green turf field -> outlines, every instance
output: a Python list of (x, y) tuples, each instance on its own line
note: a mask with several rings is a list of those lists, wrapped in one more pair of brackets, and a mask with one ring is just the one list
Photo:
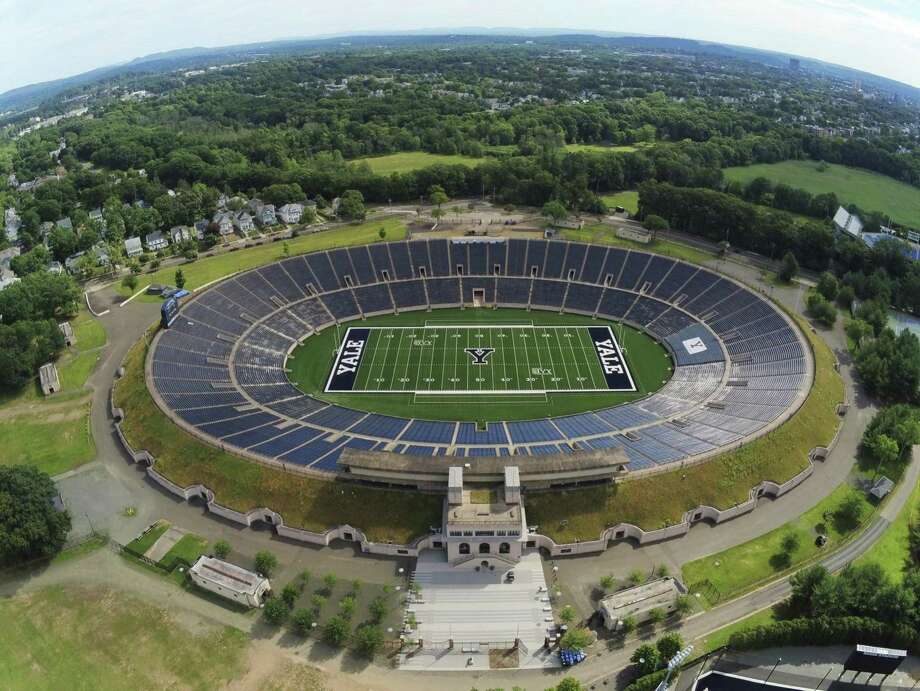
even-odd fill
[[(519, 394), (574, 391), (636, 390), (611, 327), (509, 325), (441, 325), (436, 321), (429, 321), (423, 326), (363, 328), (349, 328), (343, 337), (339, 350), (339, 357), (332, 368), (325, 391), (349, 391), (373, 393), (394, 393), (403, 392), (452, 394)], [(605, 358), (610, 375), (602, 369), (601, 357)], [(607, 375), (615, 379), (612, 383), (607, 381)]]
[(834, 192), (843, 204), (854, 203), (868, 211), (877, 211), (890, 216), (893, 221), (914, 227), (920, 217), (920, 189), (880, 174), (861, 169), (832, 164), (823, 164), (827, 167), (821, 171), (822, 165), (814, 161), (786, 161), (779, 163), (726, 168), (723, 172), (726, 180), (735, 180), (745, 183), (757, 177), (765, 177), (776, 183), (782, 183), (816, 194)]
[(388, 155), (356, 159), (354, 163), (367, 163), (373, 173), (380, 175), (409, 172), (435, 165), (465, 165), (473, 168), (488, 159), (456, 155), (433, 154), (426, 152), (417, 151), (415, 152), (402, 152)]
[[(664, 348), (647, 335), (629, 327), (584, 316), (509, 309), (446, 309), (433, 312), (413, 312), (377, 317), (343, 327), (331, 328), (311, 337), (292, 353), (286, 364), (291, 380), (306, 392), (318, 398), (361, 410), (428, 419), (482, 421), (534, 419), (608, 407), (646, 396), (660, 388), (670, 377), (673, 364)], [(624, 379), (632, 384), (610, 388), (588, 329), (610, 327), (625, 360)], [(360, 357), (345, 364), (357, 367), (350, 387), (331, 388), (332, 374), (341, 360), (350, 356), (346, 335), (349, 329), (366, 329)], [(474, 365), (475, 357), (464, 349), (495, 348), (484, 357), (486, 364)]]

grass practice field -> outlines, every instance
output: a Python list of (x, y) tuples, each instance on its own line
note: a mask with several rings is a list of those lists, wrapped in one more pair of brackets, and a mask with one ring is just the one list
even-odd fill
[(891, 217), (893, 221), (910, 226), (916, 226), (920, 217), (920, 189), (886, 176), (866, 170), (833, 164), (826, 164), (826, 169), (822, 171), (816, 161), (786, 161), (779, 163), (726, 168), (723, 172), (726, 179), (746, 183), (757, 177), (765, 177), (776, 183), (782, 183), (805, 190), (813, 194), (834, 192), (843, 204), (854, 203), (868, 211), (878, 211)]
[(622, 206), (629, 214), (634, 215), (638, 212), (638, 204), (639, 198), (638, 191), (632, 190), (628, 190), (602, 196), (601, 199), (607, 206), (611, 210), (618, 206)]
[(463, 165), (474, 167), (482, 163), (486, 158), (476, 158), (459, 155), (446, 155), (417, 151), (415, 152), (403, 152), (381, 156), (356, 159), (353, 163), (367, 163), (373, 173), (379, 175), (389, 175), (393, 173), (404, 173), (436, 165)]
[(370, 393), (398, 393), (402, 392), (453, 394), (514, 394), (579, 391), (636, 390), (611, 327), (508, 325), (444, 325), (428, 322), (423, 326), (363, 328), (349, 327), (341, 342), (338, 358), (332, 369), (325, 391), (350, 391)]
[[(291, 380), (309, 395), (349, 407), (379, 413), (438, 420), (490, 421), (532, 419), (597, 409), (631, 401), (657, 391), (670, 377), (673, 363), (664, 348), (647, 335), (629, 327), (584, 316), (509, 309), (446, 309), (433, 312), (410, 312), (371, 318), (352, 328), (354, 345), (348, 347), (347, 327), (328, 329), (311, 337), (292, 353), (286, 364)], [(617, 348), (602, 354), (591, 339), (594, 332), (602, 343), (613, 334), (626, 365), (621, 373), (605, 374), (600, 357), (604, 357), (612, 368)], [(494, 352), (479, 355), (485, 364), (475, 364), (477, 355), (465, 349), (492, 348)], [(343, 358), (355, 371), (334, 376)]]

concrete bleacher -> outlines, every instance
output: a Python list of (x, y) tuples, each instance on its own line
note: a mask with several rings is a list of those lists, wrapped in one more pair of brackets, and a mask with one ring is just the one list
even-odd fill
[[(795, 327), (765, 298), (709, 270), (642, 251), (535, 239), (463, 239), (381, 243), (292, 257), (225, 280), (185, 303), (173, 327), (158, 334), (151, 356), (152, 385), (164, 403), (184, 421), (229, 448), (331, 472), (344, 448), (378, 449), (418, 455), (503, 456), (569, 453), (576, 449), (622, 448), (630, 459), (632, 471), (663, 466), (714, 451), (766, 428), (801, 402), (810, 381), (810, 355)], [(647, 330), (670, 350), (675, 366), (672, 378), (654, 395), (616, 407), (556, 418), (492, 423), (483, 431), (471, 423), (443, 422), (364, 413), (314, 399), (290, 384), (284, 369), (288, 352), (314, 331), (371, 314), (472, 303), (474, 292), (488, 303), (574, 312), (629, 322)]]

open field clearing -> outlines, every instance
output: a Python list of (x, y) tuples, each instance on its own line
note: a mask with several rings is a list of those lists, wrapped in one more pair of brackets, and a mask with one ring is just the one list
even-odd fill
[(856, 168), (833, 164), (826, 164), (826, 170), (819, 170), (820, 163), (812, 161), (786, 161), (779, 163), (726, 168), (724, 172), (726, 180), (735, 180), (745, 183), (757, 177), (765, 177), (776, 183), (783, 183), (795, 188), (804, 189), (812, 194), (835, 193), (843, 204), (855, 203), (864, 210), (877, 211), (889, 216), (895, 222), (915, 227), (920, 221), (920, 189), (880, 174)]
[(477, 166), (487, 159), (456, 155), (436, 154), (418, 151), (416, 152), (403, 152), (381, 156), (357, 159), (352, 163), (367, 163), (373, 173), (380, 175), (388, 175), (394, 173), (404, 173), (436, 165), (465, 165), (471, 167)]

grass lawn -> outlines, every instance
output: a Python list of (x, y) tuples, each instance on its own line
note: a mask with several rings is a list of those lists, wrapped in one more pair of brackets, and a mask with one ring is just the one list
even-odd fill
[(436, 165), (465, 165), (471, 167), (477, 166), (487, 159), (456, 155), (446, 155), (418, 151), (414, 152), (403, 152), (381, 156), (357, 159), (352, 163), (367, 163), (374, 174), (381, 175), (388, 175), (394, 173), (404, 173)]
[(773, 608), (767, 608), (715, 631), (695, 641), (695, 654), (699, 655), (710, 652), (726, 645), (732, 634), (758, 626), (764, 626), (777, 622)]
[(596, 539), (604, 528), (627, 521), (648, 530), (678, 523), (685, 512), (700, 505), (709, 505), (724, 509), (747, 500), (751, 488), (763, 480), (785, 482), (807, 466), (807, 454), (812, 448), (829, 444), (840, 422), (835, 406), (843, 400), (843, 382), (833, 368), (834, 356), (825, 343), (812, 333), (803, 319), (796, 317), (812, 348), (816, 363), (815, 382), (804, 404), (792, 418), (778, 428), (742, 447), (686, 469), (602, 487), (529, 495), (527, 509), (529, 522), (541, 525), (540, 532), (559, 542)]
[(180, 538), (172, 548), (160, 559), (159, 564), (171, 572), (176, 565), (178, 560), (182, 560), (190, 566), (194, 564), (197, 560), (207, 549), (208, 544), (207, 540), (197, 535), (191, 534), (186, 534)]
[[(644, 396), (659, 389), (671, 374), (671, 361), (663, 347), (644, 334), (628, 327), (615, 326), (615, 333), (620, 345), (628, 350), (627, 363), (638, 387), (638, 392), (581, 392), (520, 395), (431, 395), (404, 393), (325, 393), (324, 389), (334, 362), (334, 348), (345, 334), (344, 330), (328, 329), (310, 338), (292, 353), (287, 365), (291, 370), (291, 379), (304, 391), (318, 398), (350, 407), (384, 414), (444, 420), (491, 421), (529, 419), (580, 412), (612, 406)], [(431, 313), (416, 311), (372, 318), (360, 323), (359, 327), (412, 326), (428, 323), (449, 324), (519, 324), (585, 326), (602, 326), (610, 323), (577, 315), (563, 315), (546, 311), (453, 309), (442, 309)], [(527, 356), (527, 367), (538, 364), (537, 354), (551, 367), (554, 362), (558, 368), (563, 366), (544, 346)], [(497, 351), (481, 373), (487, 379), (501, 362)], [(399, 368), (409, 374), (409, 350), (406, 349)], [(424, 354), (419, 351), (414, 355), (424, 371)], [(500, 345), (499, 338), (488, 342), (493, 347)], [(370, 351), (373, 358), (384, 358), (376, 351)], [(361, 366), (362, 372), (367, 371), (367, 357)], [(596, 354), (591, 351), (591, 362), (596, 362)], [(465, 366), (465, 357), (461, 352), (461, 364)], [(380, 350), (392, 357), (394, 352)], [(463, 369), (456, 372), (463, 377)]]
[(616, 145), (594, 144), (566, 144), (564, 148), (568, 152), (612, 153), (613, 152), (627, 153), (637, 151), (640, 145)]
[(157, 470), (179, 485), (202, 483), (214, 491), (219, 503), (244, 512), (257, 507), (270, 507), (283, 515), (287, 525), (320, 531), (341, 523), (347, 523), (365, 531), (370, 540), (404, 543), (428, 532), (429, 525), (440, 524), (442, 502), (439, 496), (369, 488), (288, 473), (245, 460), (202, 443), (176, 426), (156, 405), (148, 391), (144, 380), (143, 365), (146, 349), (142, 339), (134, 347), (125, 360), (126, 375), (116, 383), (115, 404), (125, 410), (124, 433), (135, 448), (149, 450), (157, 460)]
[(62, 689), (84, 689), (93, 691), (176, 688), (204, 690), (223, 687), (246, 672), (248, 639), (242, 631), (231, 627), (204, 625), (194, 632), (166, 611), (119, 592), (102, 588), (56, 587), (0, 601), (0, 617), (4, 622), (0, 635), (0, 688), (13, 690)]
[(125, 546), (134, 553), (143, 556), (170, 527), (170, 522), (163, 520), (159, 520), (148, 528), (149, 529)]
[[(404, 240), (406, 233), (405, 223), (400, 219), (390, 217), (313, 233), (306, 233), (286, 241), (290, 256), (337, 247), (380, 242), (379, 231), (383, 227), (386, 231), (386, 241)], [(233, 273), (254, 268), (284, 258), (283, 249), (285, 242), (278, 241), (232, 252), (226, 252), (180, 265), (186, 280), (186, 289), (191, 290)], [(152, 283), (173, 284), (177, 266), (171, 266), (152, 273), (139, 275), (137, 291)], [(118, 283), (116, 287), (119, 293), (127, 297), (131, 292)], [(159, 297), (142, 295), (139, 299), (160, 301)]]
[(896, 518), (879, 539), (870, 549), (856, 560), (856, 564), (877, 563), (894, 582), (900, 582), (903, 578), (905, 567), (909, 562), (909, 535), (911, 520), (915, 523), (920, 517), (920, 483), (914, 488), (908, 501)]
[[(716, 592), (719, 599), (726, 599), (741, 593), (835, 547), (842, 540), (856, 532), (858, 525), (841, 525), (835, 518), (835, 512), (846, 499), (855, 496), (861, 500), (863, 507), (863, 522), (869, 517), (872, 507), (863, 493), (845, 482), (811, 509), (792, 521), (755, 539), (715, 554), (684, 564), (682, 568), (683, 579), (692, 593), (701, 592), (705, 598), (708, 592)], [(782, 543), (788, 535), (795, 535), (800, 546), (788, 555), (783, 552)], [(824, 532), (829, 539), (825, 548), (816, 547), (815, 540), (819, 532)]]
[(635, 215), (638, 211), (638, 205), (639, 199), (638, 192), (634, 190), (629, 190), (601, 196), (601, 200), (612, 210), (617, 206), (623, 206), (630, 215)]
[(757, 177), (765, 177), (776, 183), (784, 183), (796, 188), (804, 189), (813, 194), (834, 192), (843, 204), (854, 203), (866, 210), (881, 212), (888, 215), (896, 222), (907, 225), (915, 225), (920, 217), (920, 189), (886, 176), (866, 170), (828, 163), (826, 170), (820, 172), (818, 161), (786, 161), (779, 163), (726, 168), (724, 172), (726, 180), (736, 180), (745, 183)]
[(698, 249), (667, 240), (661, 239), (645, 244), (626, 239), (618, 238), (613, 227), (603, 224), (596, 224), (586, 226), (577, 230), (565, 230), (559, 235), (566, 240), (610, 245), (642, 251), (649, 251), (696, 264), (702, 265), (714, 260), (716, 256)]
[(88, 425), (89, 402), (81, 401), (77, 407), (63, 411), (58, 408), (43, 410), (42, 404), (36, 404), (23, 414), (0, 419), (0, 465), (31, 465), (51, 475), (56, 475), (88, 462), (95, 457), (95, 446)]

